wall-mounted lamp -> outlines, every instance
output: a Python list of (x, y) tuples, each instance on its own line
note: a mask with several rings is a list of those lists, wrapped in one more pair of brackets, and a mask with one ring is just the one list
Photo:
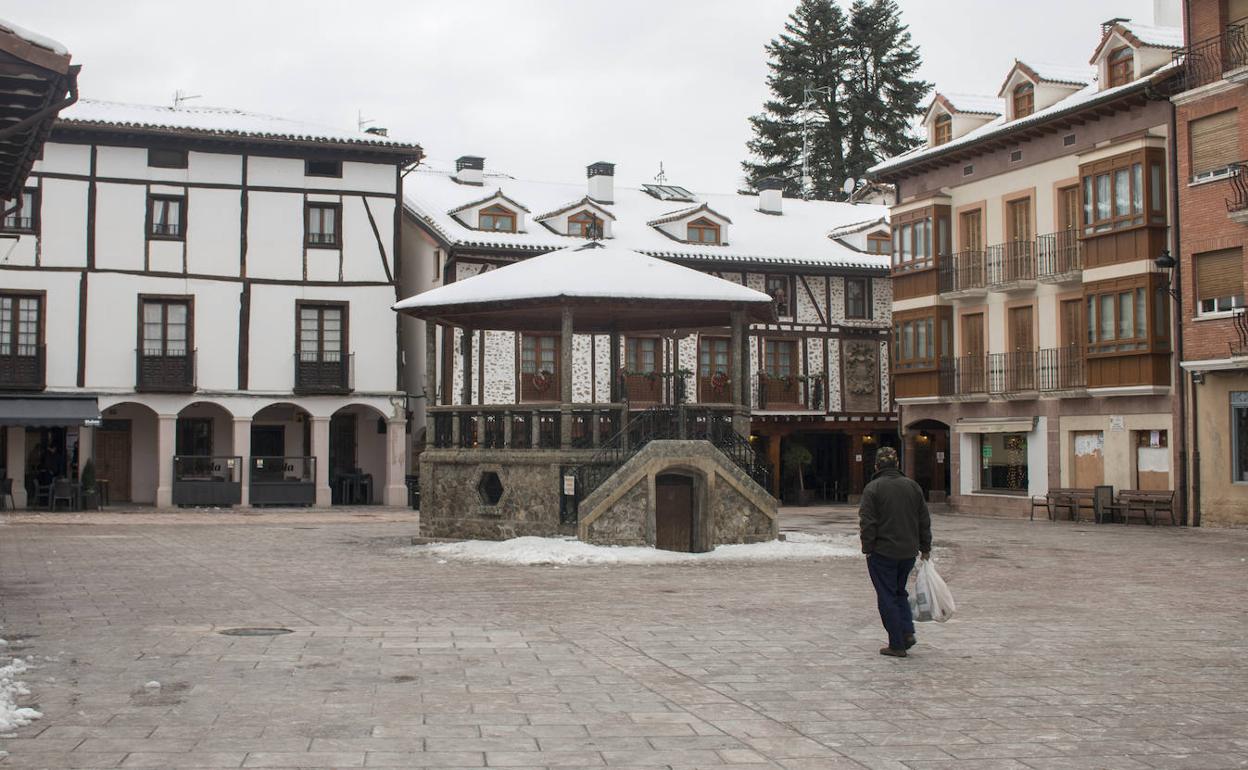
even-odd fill
[[(1158, 257), (1155, 258), (1154, 263), (1157, 268), (1161, 270), (1173, 271), (1177, 268), (1178, 264), (1174, 257), (1171, 255), (1168, 249), (1163, 249)], [(1176, 302), (1180, 302), (1180, 295), (1174, 287), (1174, 281), (1171, 279), (1167, 279), (1165, 290)]]

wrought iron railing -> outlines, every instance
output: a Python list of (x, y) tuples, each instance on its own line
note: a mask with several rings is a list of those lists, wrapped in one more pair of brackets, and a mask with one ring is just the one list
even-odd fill
[(1242, 24), (1227, 25), (1223, 32), (1217, 36), (1200, 41), (1173, 53), (1173, 61), (1179, 65), (1181, 74), (1177, 80), (1178, 92), (1189, 90), (1221, 80), (1226, 72), (1248, 65), (1248, 37)]
[(1232, 356), (1243, 356), (1248, 355), (1248, 310), (1241, 308), (1236, 311), (1232, 317), (1232, 321), (1236, 332), (1237, 340), (1232, 340), (1229, 344)]
[(987, 393), (987, 358), (983, 355), (967, 355), (959, 357), (943, 357), (938, 361), (939, 395), (946, 396), (967, 396)]
[(985, 252), (981, 250), (967, 250), (942, 256), (938, 269), (938, 292), (943, 293), (965, 291), (973, 289), (982, 289), (986, 287), (985, 265)]
[(1034, 255), (1035, 242), (1028, 240), (1016, 240), (990, 246), (986, 251), (986, 280), (989, 287), (1008, 285), (1020, 281), (1034, 280), (1036, 267)]
[(1229, 182), (1231, 187), (1232, 197), (1226, 199), (1226, 205), (1228, 213), (1235, 213), (1248, 209), (1248, 175), (1245, 171), (1245, 164), (1237, 163), (1230, 166)]
[(1005, 353), (991, 353), (988, 357), (988, 377), (989, 393), (1006, 394), (1037, 390), (1036, 365), (1036, 351), (1016, 351)]
[[(437, 448), (490, 449), (561, 449), (561, 412), (558, 406), (509, 405), (434, 406), (429, 408), (431, 446)], [(566, 448), (591, 448), (599, 445), (599, 439), (613, 434), (617, 429), (624, 404), (585, 404), (572, 412), (572, 440)]]
[(6, 349), (0, 349), (0, 390), (40, 391), (46, 387), (46, 351), (44, 345), (18, 345), (8, 345)]
[(1039, 390), (1046, 392), (1077, 389), (1086, 387), (1087, 368), (1085, 351), (1079, 346), (1067, 346), (1059, 348), (1041, 349), (1038, 354), (1039, 376)]
[(1042, 278), (1049, 278), (1073, 273), (1083, 269), (1083, 258), (1081, 242), (1075, 229), (1066, 229), (1057, 232), (1038, 236), (1036, 240), (1037, 268), (1038, 275)]

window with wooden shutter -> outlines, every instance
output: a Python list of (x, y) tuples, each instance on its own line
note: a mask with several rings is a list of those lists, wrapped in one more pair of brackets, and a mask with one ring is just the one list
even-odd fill
[(1239, 151), (1237, 117), (1237, 110), (1230, 110), (1190, 122), (1192, 178), (1197, 179), (1218, 173), (1239, 160)]
[(1195, 255), (1196, 287), (1199, 310), (1200, 314), (1219, 312), (1225, 312), (1244, 306), (1244, 274), (1242, 249), (1236, 248), (1204, 253)]

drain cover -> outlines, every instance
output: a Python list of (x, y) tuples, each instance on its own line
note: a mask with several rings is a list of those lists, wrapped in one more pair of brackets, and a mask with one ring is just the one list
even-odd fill
[(244, 627), (242, 628), (235, 628), (225, 629), (219, 632), (221, 635), (238, 636), (275, 636), (293, 633), (292, 629), (280, 628), (250, 627)]

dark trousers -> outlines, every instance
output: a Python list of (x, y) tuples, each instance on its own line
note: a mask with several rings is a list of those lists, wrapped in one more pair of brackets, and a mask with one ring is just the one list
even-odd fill
[(906, 589), (908, 577), (915, 564), (915, 558), (897, 560), (872, 553), (867, 558), (868, 570), (877, 595), (878, 607), (882, 622), (888, 634), (889, 647), (896, 649), (905, 649), (904, 636), (915, 632)]

